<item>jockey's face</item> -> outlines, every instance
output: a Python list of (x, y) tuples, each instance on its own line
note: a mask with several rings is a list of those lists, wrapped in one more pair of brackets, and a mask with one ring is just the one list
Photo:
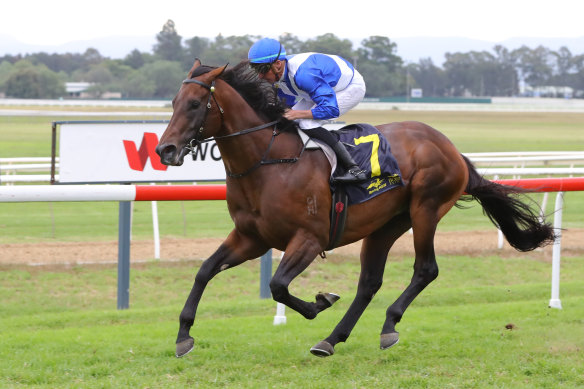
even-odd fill
[(286, 61), (278, 60), (271, 64), (270, 68), (267, 72), (258, 74), (259, 78), (263, 79), (273, 84), (277, 81), (279, 81), (283, 73), (285, 62)]

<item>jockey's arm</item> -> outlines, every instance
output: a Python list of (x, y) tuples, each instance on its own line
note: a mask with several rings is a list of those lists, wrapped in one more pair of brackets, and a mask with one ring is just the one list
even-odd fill
[(335, 92), (331, 86), (316, 72), (302, 72), (298, 71), (296, 79), (297, 86), (308, 94), (316, 106), (309, 111), (305, 111), (304, 115), (311, 115), (299, 117), (300, 118), (322, 120), (337, 118), (339, 115), (339, 110)]
[(284, 113), (284, 117), (287, 119), (291, 120), (304, 119), (313, 119), (313, 115), (311, 110), (295, 110), (289, 109)]

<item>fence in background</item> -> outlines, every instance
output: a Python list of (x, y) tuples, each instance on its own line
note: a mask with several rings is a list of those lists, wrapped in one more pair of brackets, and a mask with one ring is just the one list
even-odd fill
[[(0, 158), (0, 184), (29, 183), (35, 183), (50, 182), (51, 158), (49, 157), (23, 157), (19, 158)], [(56, 169), (59, 169), (58, 158), (56, 159)], [(46, 173), (44, 174), (30, 174), (32, 173)]]
[[(516, 178), (527, 175), (584, 175), (584, 151), (544, 151), (542, 152), (501, 152), (479, 153), (464, 153), (477, 167), (480, 173), (486, 176), (512, 176)], [(50, 182), (51, 157), (35, 157), (31, 158), (0, 158), (0, 184), (26, 183), (24, 182), (35, 183)], [(57, 157), (56, 162), (56, 172), (59, 167)], [(30, 173), (46, 172), (46, 174), (30, 174)], [(55, 179), (58, 183), (58, 174)]]

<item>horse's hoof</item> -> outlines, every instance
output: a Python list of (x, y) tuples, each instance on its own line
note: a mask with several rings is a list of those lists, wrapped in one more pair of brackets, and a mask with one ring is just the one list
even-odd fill
[(391, 332), (393, 333), (381, 334), (380, 339), (380, 349), (384, 350), (398, 343), (399, 339), (399, 333), (397, 332)]
[(177, 343), (176, 346), (176, 357), (178, 358), (182, 357), (192, 351), (194, 347), (194, 340), (191, 336), (187, 339)]
[(334, 348), (331, 344), (326, 341), (321, 341), (318, 343), (310, 349), (310, 352), (314, 355), (315, 355), (319, 357), (326, 357), (330, 356), (334, 354)]
[(327, 308), (331, 306), (337, 301), (340, 299), (340, 296), (336, 294), (332, 293), (327, 293), (319, 292), (316, 296), (316, 300), (324, 303), (326, 307)]

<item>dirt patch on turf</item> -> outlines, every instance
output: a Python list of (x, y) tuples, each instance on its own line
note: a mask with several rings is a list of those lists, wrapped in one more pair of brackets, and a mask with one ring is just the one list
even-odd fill
[[(30, 244), (0, 244), (0, 265), (45, 265), (58, 264), (117, 263), (118, 249), (117, 241), (100, 241), (96, 242), (49, 242)], [(553, 247), (549, 246), (530, 253), (518, 253), (505, 242), (502, 249), (498, 249), (498, 241), (497, 230), (484, 231), (450, 232), (438, 232), (435, 241), (435, 250), (438, 256), (445, 255), (486, 256), (517, 257), (521, 256), (543, 261), (551, 261)], [(223, 239), (216, 238), (194, 239), (182, 239), (166, 238), (161, 240), (160, 261), (174, 261), (204, 259), (211, 255), (221, 243)], [(563, 231), (561, 244), (562, 256), (584, 256), (584, 229), (571, 229)], [(151, 261), (154, 257), (154, 246), (151, 240), (131, 242), (131, 262)], [(407, 233), (396, 242), (390, 253), (393, 256), (413, 256), (414, 252), (411, 234)], [(359, 256), (361, 241), (347, 246), (339, 248), (328, 254), (329, 258), (352, 256)], [(279, 257), (281, 253), (274, 250), (273, 257)]]

